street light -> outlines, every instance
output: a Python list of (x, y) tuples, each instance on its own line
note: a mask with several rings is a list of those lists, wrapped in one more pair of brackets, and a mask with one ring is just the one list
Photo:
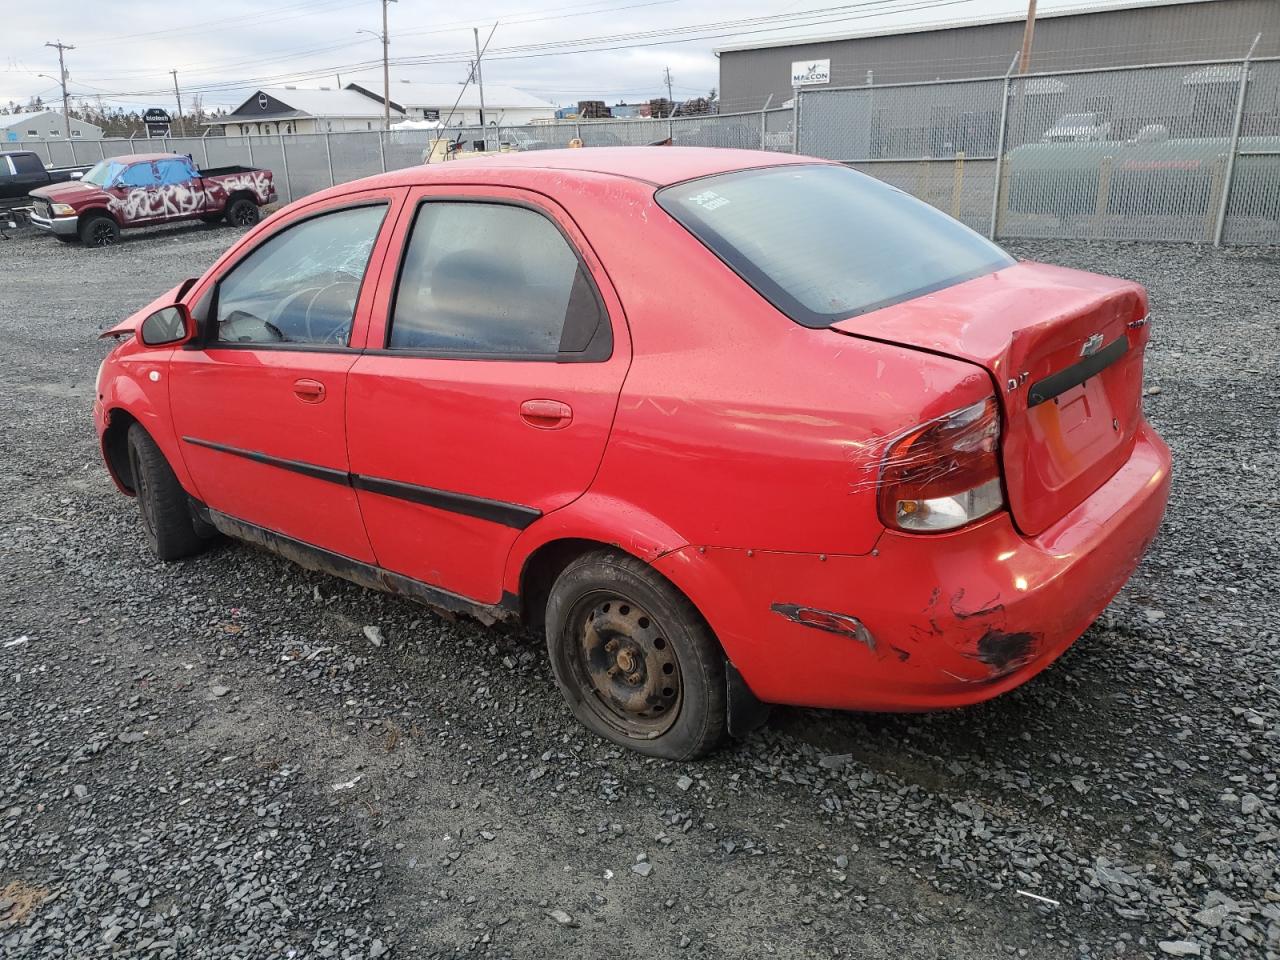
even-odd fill
[(381, 41), (383, 48), (384, 97), (384, 124), (387, 130), (390, 130), (389, 73), (389, 63), (388, 46), (389, 42), (387, 14), (388, 4), (398, 0), (381, 0), (382, 14), (382, 30), (381, 35), (369, 29), (358, 29), (356, 33), (367, 33)]

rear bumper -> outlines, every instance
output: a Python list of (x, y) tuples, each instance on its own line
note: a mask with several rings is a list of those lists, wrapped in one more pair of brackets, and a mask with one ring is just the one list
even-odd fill
[[(1060, 656), (1093, 622), (1128, 579), (1158, 529), (1168, 497), (1171, 462), (1168, 447), (1144, 421), (1132, 455), (1106, 484), (1062, 519), (1034, 539), (1020, 535), (1005, 512), (951, 535), (916, 536), (886, 532), (867, 556), (826, 556), (690, 547), (660, 557), (654, 565), (693, 597), (755, 695), (768, 702), (859, 710), (908, 711), (958, 706), (986, 700), (1025, 682)], [(859, 639), (798, 624), (785, 615), (797, 605), (857, 618), (867, 631)]]
[(62, 217), (45, 217), (33, 210), (29, 218), (32, 225), (39, 229), (58, 235), (76, 235), (78, 228), (78, 216)]

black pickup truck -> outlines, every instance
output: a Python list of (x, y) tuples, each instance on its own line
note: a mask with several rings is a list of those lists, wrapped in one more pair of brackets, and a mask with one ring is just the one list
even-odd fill
[(38, 154), (30, 151), (0, 152), (0, 211), (6, 212), (16, 206), (28, 206), (31, 202), (28, 195), (33, 189), (70, 180), (90, 169), (88, 165), (47, 169)]

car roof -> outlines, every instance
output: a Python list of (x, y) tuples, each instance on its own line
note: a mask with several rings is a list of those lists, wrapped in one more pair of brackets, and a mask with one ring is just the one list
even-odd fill
[(481, 155), (447, 162), (416, 166), (374, 178), (380, 183), (411, 185), (445, 179), (455, 181), (474, 171), (482, 181), (493, 182), (483, 171), (497, 169), (554, 171), (560, 175), (576, 173), (616, 176), (644, 182), (659, 187), (712, 175), (746, 169), (797, 163), (827, 163), (815, 158), (763, 151), (700, 147), (621, 146), (560, 149)]
[(186, 155), (171, 153), (139, 153), (135, 154), (127, 154), (114, 156), (106, 159), (116, 161), (127, 164), (135, 162), (146, 162), (170, 159), (189, 159)]

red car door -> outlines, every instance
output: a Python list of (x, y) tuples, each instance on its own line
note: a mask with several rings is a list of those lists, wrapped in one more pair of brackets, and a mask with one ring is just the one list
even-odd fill
[(371, 542), (380, 566), (479, 602), (499, 602), (505, 561), (517, 534), (535, 520), (585, 493), (602, 457), (631, 352), (621, 305), (583, 235), (564, 211), (541, 195), (498, 187), (431, 187), (412, 190), (384, 266), (367, 349), (349, 372), (348, 438), (352, 477)]
[(212, 509), (267, 530), (368, 563), (373, 557), (349, 480), (344, 413), (347, 374), (363, 345), (374, 284), (384, 255), (402, 191), (385, 190), (355, 194), (302, 207), (270, 231), (233, 251), (219, 270), (188, 298), (202, 327), (200, 342), (174, 353), (169, 376), (172, 415), (184, 460), (202, 501)]

